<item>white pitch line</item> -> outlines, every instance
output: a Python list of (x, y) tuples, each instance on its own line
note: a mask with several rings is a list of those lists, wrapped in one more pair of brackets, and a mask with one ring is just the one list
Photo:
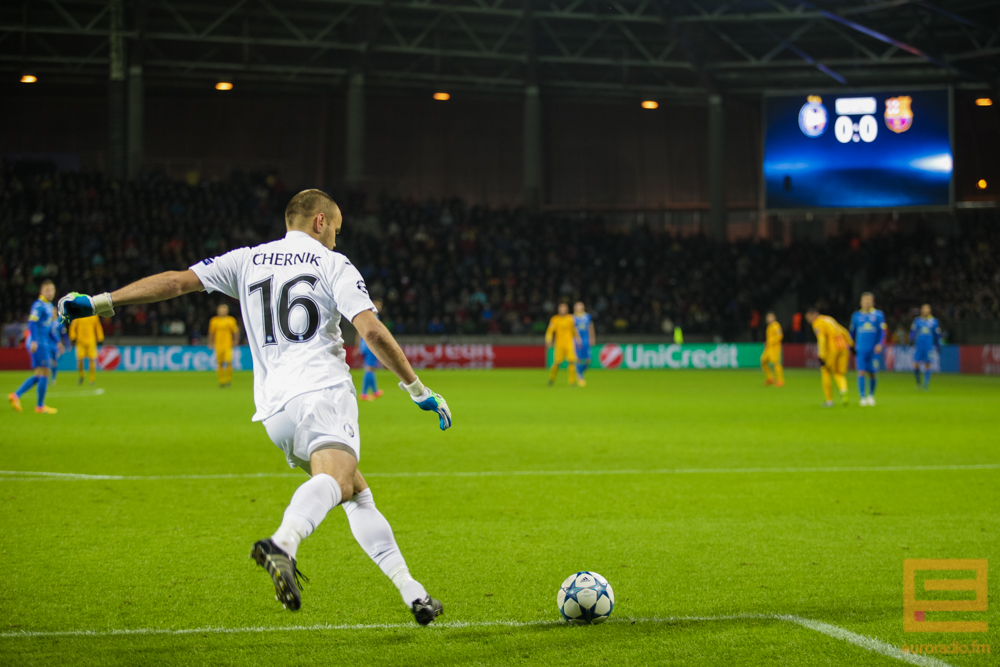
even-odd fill
[[(595, 470), (539, 470), (517, 471), (434, 471), (396, 472), (365, 472), (366, 477), (377, 478), (494, 477), (551, 476), (669, 475), (704, 474), (788, 474), (813, 473), (962, 471), (973, 470), (1000, 470), (1000, 464), (952, 465), (875, 466), (789, 467), (645, 469)], [(0, 475), (11, 481), (73, 480), (122, 481), (193, 480), (210, 480), (276, 478), (298, 479), (302, 476), (291, 473), (253, 473), (166, 475), (103, 475), (39, 471), (0, 471)]]
[(51, 391), (46, 394), (47, 397), (86, 397), (103, 395), (105, 393), (105, 389), (101, 388), (90, 390), (71, 391), (63, 392), (53, 392)]
[(795, 616), (777, 617), (823, 634), (852, 644), (873, 652), (911, 664), (923, 667), (942, 667), (950, 664), (936, 658), (921, 654), (916, 654), (903, 652), (900, 648), (877, 639), (854, 633), (841, 627), (818, 621)]
[[(609, 624), (718, 622), (736, 620), (774, 620), (792, 623), (884, 656), (922, 667), (951, 667), (949, 663), (924, 655), (906, 653), (896, 646), (826, 623), (793, 615), (761, 614), (738, 614), (736, 615), (636, 618), (621, 618), (609, 620)], [(0, 639), (33, 638), (149, 636), (165, 635), (174, 636), (205, 634), (257, 634), (275, 632), (350, 631), (407, 629), (418, 630), (412, 623), (382, 623), (378, 624), (320, 624), (305, 626), (289, 626), (269, 627), (257, 626), (232, 628), (218, 627), (186, 628), (145, 628), (98, 630), (36, 631), (0, 632)], [(493, 621), (471, 622), (455, 621), (436, 623), (427, 627), (430, 631), (453, 629), (494, 627), (517, 628), (541, 626), (564, 625), (562, 621)]]

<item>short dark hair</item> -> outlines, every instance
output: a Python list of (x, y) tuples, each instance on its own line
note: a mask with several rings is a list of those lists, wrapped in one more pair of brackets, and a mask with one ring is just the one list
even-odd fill
[(814, 313), (819, 313), (818, 309), (814, 306), (809, 308), (806, 312), (807, 314)]
[(39, 288), (43, 288), (47, 285), (53, 285), (54, 288), (54, 281), (50, 279), (44, 279), (40, 284)]
[(317, 189), (310, 189), (297, 193), (289, 202), (285, 211), (285, 218), (286, 226), (295, 226), (297, 218), (310, 217), (331, 207), (336, 208), (338, 204), (326, 193)]
[(772, 310), (770, 310), (765, 313), (765, 317), (768, 315), (775, 315), (774, 311)]

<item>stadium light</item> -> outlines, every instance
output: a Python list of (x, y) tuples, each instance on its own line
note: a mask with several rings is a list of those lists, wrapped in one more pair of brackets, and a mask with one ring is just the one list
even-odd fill
[(440, 101), (446, 101), (450, 100), (450, 94), (445, 92), (435, 92), (433, 95), (433, 99)]
[(982, 190), (986, 189), (988, 185), (987, 181), (984, 179), (980, 179), (977, 183), (977, 187)]
[(37, 77), (31, 74), (24, 74), (20, 79), (20, 83), (33, 83), (37, 82)]
[(231, 82), (220, 81), (215, 86), (215, 90), (226, 91), (232, 90), (234, 86)]
[(977, 106), (985, 107), (992, 106), (993, 102), (991, 98), (979, 98), (974, 101)]
[(657, 109), (659, 105), (657, 101), (647, 100), (641, 103), (642, 108), (651, 110), (653, 109)]

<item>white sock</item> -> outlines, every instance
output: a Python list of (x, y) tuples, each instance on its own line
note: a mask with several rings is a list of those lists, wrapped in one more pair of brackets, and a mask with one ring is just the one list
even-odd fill
[(398, 589), (406, 605), (410, 606), (414, 600), (426, 598), (427, 593), (423, 586), (411, 576), (396, 542), (390, 525), (385, 518), (376, 507), (370, 488), (355, 495), (353, 499), (343, 503), (353, 535), (363, 549)]
[(341, 502), (341, 492), (339, 483), (329, 474), (317, 474), (298, 487), (285, 511), (282, 523), (271, 539), (294, 560), (300, 542), (315, 530), (330, 510)]

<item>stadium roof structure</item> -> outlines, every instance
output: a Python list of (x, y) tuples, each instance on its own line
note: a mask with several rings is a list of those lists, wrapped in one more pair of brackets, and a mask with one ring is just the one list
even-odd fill
[(364, 73), (366, 86), (376, 89), (466, 90), (490, 95), (519, 93), (536, 84), (547, 94), (663, 98), (704, 97), (706, 93), (754, 93), (770, 89), (940, 83), (1000, 86), (1000, 4), (993, 0), (851, 0), (820, 2), (777, 0), (51, 0), (21, 0), (0, 4), (0, 70), (19, 76), (28, 71), (50, 80), (87, 83), (122, 77), (122, 68), (141, 64), (147, 86), (202, 86), (222, 79), (260, 90), (306, 90), (343, 85), (353, 74)]

